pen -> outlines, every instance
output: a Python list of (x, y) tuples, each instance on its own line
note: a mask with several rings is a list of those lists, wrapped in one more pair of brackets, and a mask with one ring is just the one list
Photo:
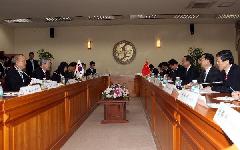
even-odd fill
[(231, 92), (235, 92), (235, 91), (231, 86), (230, 89), (233, 91)]

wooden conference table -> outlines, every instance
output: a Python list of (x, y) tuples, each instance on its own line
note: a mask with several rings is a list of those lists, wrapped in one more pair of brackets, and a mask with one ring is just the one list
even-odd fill
[(0, 99), (0, 150), (36, 150), (59, 149), (97, 106), (97, 102), (101, 97), (101, 93), (107, 86), (109, 81), (109, 77), (100, 77), (100, 78), (88, 80), (83, 82), (48, 90), (37, 93), (19, 97), (6, 98)]
[[(216, 112), (216, 109), (208, 108), (202, 106), (198, 104), (194, 109), (192, 109), (186, 105), (177, 100), (174, 94), (171, 95), (162, 90), (162, 88), (153, 84), (149, 82), (144, 78), (140, 76), (135, 76), (135, 87), (136, 95), (139, 96), (144, 97), (142, 100), (149, 123), (154, 137), (155, 142), (159, 150), (195, 150), (202, 149), (206, 150), (219, 149), (223, 149), (233, 145), (229, 139), (216, 123), (214, 123), (213, 118)], [(223, 96), (223, 94), (210, 94), (206, 96), (206, 100), (209, 101), (214, 102), (213, 97), (219, 96)]]
[[(110, 77), (100, 77), (100, 78), (88, 80), (83, 82), (64, 86), (54, 89), (44, 91), (37, 93), (19, 97), (3, 98), (0, 102), (0, 150), (36, 150), (59, 149), (97, 106), (97, 101), (100, 100), (101, 92), (110, 84)], [(141, 76), (136, 76), (134, 82), (135, 92), (137, 96), (144, 97), (143, 102), (144, 106), (158, 149), (167, 150), (175, 150), (204, 149), (208, 150), (215, 149), (223, 149), (233, 144), (223, 132), (218, 125), (213, 122), (213, 117), (217, 109), (211, 109), (198, 105), (194, 110), (177, 100), (174, 95), (170, 95), (165, 92), (159, 87), (149, 82)], [(213, 95), (209, 95), (206, 100), (211, 100)]]

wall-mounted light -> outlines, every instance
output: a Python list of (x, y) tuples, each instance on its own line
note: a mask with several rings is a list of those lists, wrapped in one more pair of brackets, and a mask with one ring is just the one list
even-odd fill
[(161, 47), (161, 43), (160, 39), (157, 39), (156, 43), (156, 47), (159, 48)]
[(87, 48), (90, 50), (92, 47), (92, 41), (90, 40), (88, 40), (87, 44)]

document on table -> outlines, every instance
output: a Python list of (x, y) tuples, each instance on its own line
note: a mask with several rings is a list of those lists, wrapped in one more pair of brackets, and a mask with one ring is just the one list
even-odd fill
[(224, 103), (221, 103), (213, 119), (222, 129), (232, 141), (238, 148), (239, 150), (240, 148), (240, 132), (239, 128), (240, 120), (240, 113), (235, 110)]

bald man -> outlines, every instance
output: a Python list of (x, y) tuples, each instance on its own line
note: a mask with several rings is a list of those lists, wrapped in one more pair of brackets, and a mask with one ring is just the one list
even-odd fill
[(23, 70), (26, 66), (26, 58), (22, 55), (17, 55), (13, 57), (14, 66), (7, 71), (6, 76), (6, 81), (7, 87), (9, 91), (17, 91), (21, 88), (20, 87), (26, 86), (30, 83), (31, 79), (30, 78)]

